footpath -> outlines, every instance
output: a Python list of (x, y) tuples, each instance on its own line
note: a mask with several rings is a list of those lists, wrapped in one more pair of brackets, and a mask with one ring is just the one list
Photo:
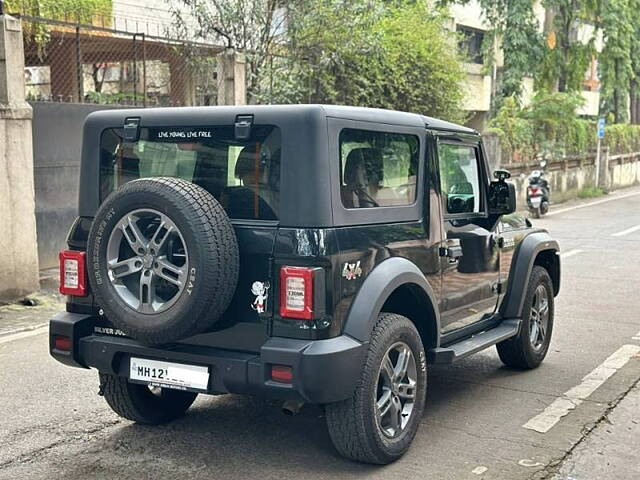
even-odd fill
[(640, 383), (636, 383), (635, 387), (622, 399), (574, 449), (562, 462), (554, 479), (559, 480), (635, 480), (640, 478)]

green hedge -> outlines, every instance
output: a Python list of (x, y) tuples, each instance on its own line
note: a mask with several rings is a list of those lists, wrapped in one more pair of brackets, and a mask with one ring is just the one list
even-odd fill
[[(596, 120), (579, 118), (574, 112), (583, 102), (578, 94), (546, 93), (538, 92), (529, 105), (522, 108), (514, 98), (506, 98), (490, 125), (489, 131), (495, 133), (499, 136), (506, 163), (518, 163), (530, 161), (540, 156), (561, 157), (567, 155), (579, 155), (596, 150), (597, 140), (597, 124)], [(608, 146), (612, 154), (640, 152), (640, 125), (614, 124), (606, 127), (604, 145)]]
[(605, 128), (605, 137), (604, 142), (610, 149), (610, 153), (617, 154), (636, 152), (640, 152), (640, 125), (622, 124), (613, 124)]

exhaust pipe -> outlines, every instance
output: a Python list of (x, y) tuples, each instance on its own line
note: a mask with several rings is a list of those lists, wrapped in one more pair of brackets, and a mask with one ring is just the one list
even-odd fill
[(304, 402), (300, 400), (285, 400), (282, 406), (282, 411), (285, 415), (292, 416), (297, 415), (304, 404)]

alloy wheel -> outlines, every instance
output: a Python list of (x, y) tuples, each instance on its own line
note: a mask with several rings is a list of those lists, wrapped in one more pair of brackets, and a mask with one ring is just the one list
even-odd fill
[(549, 319), (549, 299), (547, 290), (544, 285), (540, 284), (535, 288), (532, 305), (530, 313), (529, 332), (530, 341), (532, 346), (535, 351), (543, 350), (547, 334)]
[(390, 438), (396, 438), (402, 433), (408, 424), (412, 414), (415, 402), (417, 389), (417, 368), (415, 358), (409, 346), (403, 342), (397, 342), (390, 347), (384, 355), (379, 372), (376, 390), (376, 417), (378, 425), (384, 435)]
[(108, 278), (120, 298), (131, 308), (139, 313), (152, 314), (161, 312), (172, 306), (179, 298), (186, 284), (188, 275), (188, 253), (182, 234), (176, 225), (168, 216), (154, 209), (138, 209), (124, 215), (117, 223), (110, 235), (107, 246)]

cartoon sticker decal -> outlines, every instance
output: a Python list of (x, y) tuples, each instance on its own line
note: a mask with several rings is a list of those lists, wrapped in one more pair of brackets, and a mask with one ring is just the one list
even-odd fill
[(342, 272), (342, 276), (347, 280), (353, 280), (360, 277), (362, 274), (362, 269), (360, 265), (360, 260), (355, 263), (345, 263)]
[(270, 287), (269, 282), (265, 282), (255, 281), (252, 285), (251, 290), (252, 294), (256, 297), (252, 304), (251, 303), (251, 308), (258, 313), (265, 313), (266, 304), (268, 297), (268, 291)]

